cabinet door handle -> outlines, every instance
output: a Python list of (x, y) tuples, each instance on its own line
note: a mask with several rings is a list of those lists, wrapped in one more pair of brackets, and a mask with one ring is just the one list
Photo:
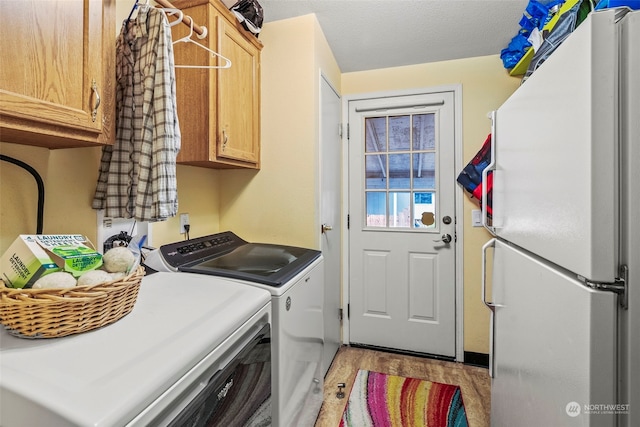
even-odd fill
[(100, 105), (101, 101), (98, 90), (96, 81), (93, 78), (92, 83), (92, 89), (95, 96), (95, 103), (92, 112), (92, 121), (95, 122), (96, 120), (97, 115), (97, 111)]
[(223, 151), (226, 147), (226, 145), (228, 141), (228, 137), (225, 130), (223, 128), (222, 132), (223, 138), (223, 143), (222, 145)]

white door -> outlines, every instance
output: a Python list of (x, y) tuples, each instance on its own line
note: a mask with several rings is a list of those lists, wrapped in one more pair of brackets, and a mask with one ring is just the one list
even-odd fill
[(442, 92), (350, 101), (349, 106), (349, 263), (350, 341), (354, 343), (455, 357), (455, 325), (455, 233), (454, 92)]
[(340, 308), (341, 282), (341, 258), (342, 230), (340, 218), (341, 206), (341, 188), (342, 154), (340, 131), (341, 103), (340, 98), (327, 81), (321, 76), (320, 103), (320, 126), (321, 198), (320, 202), (321, 212), (321, 249), (323, 253), (325, 269), (324, 333), (325, 341), (323, 360), (324, 375), (328, 369), (340, 344), (340, 334), (341, 328), (339, 312)]

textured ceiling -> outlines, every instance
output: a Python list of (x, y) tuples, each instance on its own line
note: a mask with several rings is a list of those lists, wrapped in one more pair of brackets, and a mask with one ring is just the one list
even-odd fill
[(506, 46), (519, 29), (519, 22), (529, 0), (258, 0), (263, 7), (265, 23), (307, 14), (315, 13), (342, 72), (350, 72), (497, 54)]

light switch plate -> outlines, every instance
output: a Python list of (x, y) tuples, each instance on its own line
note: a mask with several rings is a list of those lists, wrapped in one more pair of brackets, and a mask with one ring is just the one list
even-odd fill
[(475, 227), (482, 227), (482, 214), (481, 210), (472, 210), (472, 226)]

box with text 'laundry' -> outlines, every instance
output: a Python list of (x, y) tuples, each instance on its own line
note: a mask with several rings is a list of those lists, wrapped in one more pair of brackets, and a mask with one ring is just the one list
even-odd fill
[(66, 271), (77, 277), (87, 271), (99, 268), (102, 264), (102, 255), (95, 250), (93, 245), (85, 236), (79, 235), (20, 235), (5, 252), (0, 260), (0, 272), (2, 279), (7, 286), (15, 288), (30, 288), (41, 276), (57, 271)]

